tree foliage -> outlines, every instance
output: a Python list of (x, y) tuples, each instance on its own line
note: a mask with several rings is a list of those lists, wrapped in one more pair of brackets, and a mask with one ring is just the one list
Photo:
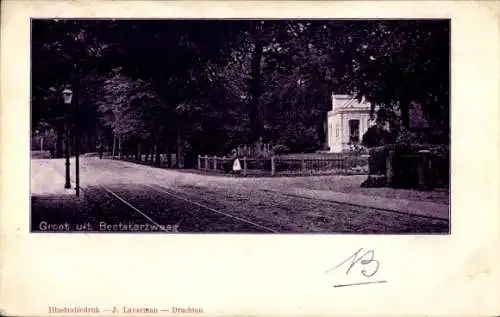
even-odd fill
[[(83, 138), (112, 140), (113, 134), (131, 145), (147, 144), (148, 151), (169, 152), (175, 150), (181, 155), (184, 149), (198, 153), (226, 153), (241, 144), (255, 142), (261, 139), (299, 152), (322, 148), (325, 138), (324, 123), (329, 109), (331, 92), (353, 94), (371, 103), (379, 121), (389, 121), (395, 125), (400, 117), (404, 127), (408, 128), (410, 104), (421, 105), (427, 119), (441, 132), (439, 142), (447, 142), (449, 124), (449, 21), (397, 21), (243, 20), (185, 21), (137, 20), (131, 21), (105, 20), (34, 20), (32, 40), (32, 128), (44, 120), (54, 125), (68, 110), (60, 107), (59, 93), (62, 85), (77, 83)], [(90, 140), (87, 150), (92, 150)]]
[(377, 114), (380, 121), (392, 121), (394, 111), (400, 115), (403, 127), (409, 128), (410, 122), (409, 110), (413, 102), (422, 106), (428, 118), (438, 129), (445, 130), (449, 127), (449, 69), (450, 65), (449, 54), (450, 41), (449, 36), (449, 21), (413, 21), (374, 21), (361, 27), (351, 27), (349, 33), (344, 33), (340, 40), (345, 47), (342, 60), (346, 61), (351, 58), (350, 63), (346, 63), (342, 78), (348, 90), (353, 93), (359, 98), (364, 98), (379, 109)]

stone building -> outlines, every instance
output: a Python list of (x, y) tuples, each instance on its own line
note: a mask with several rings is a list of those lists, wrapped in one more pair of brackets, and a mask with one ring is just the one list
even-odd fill
[(353, 144), (361, 144), (362, 137), (369, 127), (375, 124), (375, 120), (370, 120), (370, 104), (367, 102), (358, 102), (353, 96), (347, 95), (336, 95), (332, 93), (332, 107), (327, 116), (327, 143), (330, 152), (343, 152), (349, 150)]

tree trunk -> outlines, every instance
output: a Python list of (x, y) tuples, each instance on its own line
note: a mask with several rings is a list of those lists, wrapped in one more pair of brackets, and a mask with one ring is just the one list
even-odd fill
[(155, 145), (154, 149), (155, 147), (155, 164), (156, 166), (160, 166), (160, 152), (161, 154), (159, 143), (158, 145), (158, 141), (156, 141)]
[(167, 145), (166, 148), (167, 162), (168, 168), (172, 168), (172, 156), (171, 149), (169, 145)]
[(180, 127), (178, 128), (177, 143), (177, 149), (176, 164), (177, 168), (181, 169), (184, 168), (184, 142), (182, 132)]
[(261, 131), (261, 125), (259, 113), (259, 103), (261, 92), (261, 64), (263, 53), (264, 42), (261, 40), (256, 40), (254, 51), (252, 56), (250, 73), (251, 79), (249, 84), (250, 102), (249, 100), (248, 111), (249, 115), (251, 140), (252, 142), (256, 140), (260, 137)]
[(91, 135), (87, 135), (87, 142), (85, 148), (85, 152), (95, 152), (96, 148), (95, 146), (96, 142), (95, 138), (94, 138), (93, 134), (89, 134)]
[(150, 148), (149, 162), (148, 163), (152, 165), (154, 161), (154, 154), (155, 148), (154, 150), (154, 146), (153, 144)]
[(118, 136), (118, 157), (121, 158), (122, 152), (122, 145), (121, 136)]
[(113, 139), (112, 152), (112, 156), (114, 157), (116, 153), (116, 147), (117, 137), (115, 133), (113, 133)]
[(404, 99), (402, 99), (400, 103), (401, 119), (403, 127), (408, 130), (410, 127), (410, 121), (409, 112), (410, 102)]
[(58, 127), (56, 132), (57, 136), (56, 141), (56, 150), (55, 157), (58, 158), (62, 158), (63, 156), (63, 144), (64, 132), (64, 128)]
[(141, 145), (139, 141), (137, 144), (136, 160), (140, 160), (141, 156), (141, 150), (140, 145)]

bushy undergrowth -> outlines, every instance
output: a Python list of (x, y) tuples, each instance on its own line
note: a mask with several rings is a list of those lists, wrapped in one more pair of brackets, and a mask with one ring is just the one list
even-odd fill
[(226, 156), (233, 157), (238, 157), (243, 158), (241, 157), (254, 158), (263, 158), (261, 159), (270, 158), (276, 155), (285, 154), (289, 153), (290, 149), (286, 145), (280, 144), (276, 144), (272, 145), (268, 148), (267, 148), (261, 144), (257, 143), (251, 146), (238, 146), (237, 148), (233, 149), (231, 153)]
[(410, 143), (405, 140), (405, 142), (389, 144), (371, 148), (369, 151), (370, 156), (369, 161), (369, 173), (372, 175), (385, 175), (387, 171), (387, 157), (392, 150), (394, 153), (393, 170), (397, 182), (400, 180), (414, 184), (416, 177), (416, 167), (418, 163), (418, 159), (419, 151), (424, 150), (429, 151), (430, 161), (430, 169), (427, 171), (431, 182), (433, 186), (441, 187), (445, 187), (449, 186), (449, 166), (450, 162), (449, 149), (449, 145), (440, 145), (428, 144)]

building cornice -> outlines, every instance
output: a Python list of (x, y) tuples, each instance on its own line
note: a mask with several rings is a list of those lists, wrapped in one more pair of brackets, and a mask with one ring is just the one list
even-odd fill
[(370, 108), (368, 107), (366, 108), (343, 108), (337, 109), (334, 111), (328, 111), (328, 117), (333, 116), (337, 114), (352, 113), (368, 113), (370, 112)]

